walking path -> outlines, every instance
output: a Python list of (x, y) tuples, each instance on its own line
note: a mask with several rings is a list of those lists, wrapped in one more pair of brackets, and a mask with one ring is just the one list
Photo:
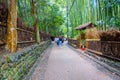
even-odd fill
[[(62, 47), (59, 47), (55, 44), (52, 45), (54, 46), (50, 49), (46, 51), (48, 52), (43, 56), (43, 58), (39, 63), (30, 79), (31, 80), (120, 80), (120, 78), (119, 77), (115, 78), (114, 77), (117, 77), (115, 76), (101, 66), (100, 65), (98, 69), (95, 65), (97, 65), (88, 60), (84, 58), (85, 57), (81, 55), (74, 51), (64, 44)], [(45, 61), (48, 60), (48, 63)], [(112, 76), (113, 76), (114, 76), (113, 78)]]

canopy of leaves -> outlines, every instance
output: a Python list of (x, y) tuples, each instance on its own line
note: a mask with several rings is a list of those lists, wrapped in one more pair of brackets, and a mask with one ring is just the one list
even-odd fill
[[(37, 17), (39, 22), (39, 26), (40, 30), (45, 32), (50, 33), (55, 36), (59, 35), (60, 33), (59, 34), (60, 30), (60, 26), (64, 23), (64, 18), (62, 12), (60, 10), (60, 6), (56, 4), (60, 4), (60, 3), (59, 1), (45, 0), (35, 0), (35, 6), (37, 10), (37, 14), (36, 17)], [(27, 26), (33, 26), (35, 20), (34, 19), (32, 15), (32, 5), (30, 3), (31, 0), (18, 0), (18, 12), (19, 16), (20, 16)]]
[(91, 22), (95, 23), (98, 27), (99, 30), (117, 29), (120, 29), (120, 0), (65, 0), (64, 3), (67, 8), (68, 6), (68, 21), (69, 27), (73, 27), (71, 29), (73, 30), (68, 30), (71, 31), (70, 33), (74, 32), (76, 34), (74, 35), (75, 34), (70, 34), (74, 36), (77, 35), (77, 33), (74, 29), (76, 27), (82, 24), (86, 23)]
[[(86, 23), (91, 22), (95, 23), (98, 27), (99, 30), (117, 29), (120, 29), (120, 0), (34, 0), (36, 1), (37, 15), (39, 22), (39, 26), (41, 31), (44, 31), (56, 36), (62, 33), (69, 34), (69, 36), (73, 37), (79, 35), (78, 32), (79, 31), (74, 30), (74, 28), (82, 24)], [(18, 9), (19, 15), (23, 20), (27, 26), (33, 26), (34, 20), (34, 19), (31, 13), (32, 13), (31, 5), (30, 4), (30, 0), (18, 0)], [(68, 27), (67, 31), (66, 32), (67, 25)], [(64, 25), (64, 27), (60, 27), (63, 25)], [(68, 13), (68, 17), (66, 16)]]

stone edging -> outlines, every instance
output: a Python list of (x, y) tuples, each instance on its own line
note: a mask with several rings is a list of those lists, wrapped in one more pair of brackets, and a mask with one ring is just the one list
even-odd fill
[[(33, 73), (35, 70), (35, 69), (39, 64), (44, 54), (46, 54), (47, 50), (43, 51), (43, 52), (36, 62), (35, 62), (33, 66), (30, 70), (28, 74), (27, 74), (23, 80), (31, 80), (31, 77)], [(48, 48), (52, 46), (54, 45), (50, 45), (49, 47), (48, 45)]]

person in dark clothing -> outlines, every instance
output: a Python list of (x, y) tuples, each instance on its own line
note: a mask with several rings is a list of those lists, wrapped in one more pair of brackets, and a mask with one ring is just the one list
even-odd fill
[(50, 37), (53, 42), (55, 37), (53, 36), (52, 36)]
[(63, 40), (62, 36), (59, 36), (59, 39), (57, 44), (59, 45), (57, 46), (62, 46)]

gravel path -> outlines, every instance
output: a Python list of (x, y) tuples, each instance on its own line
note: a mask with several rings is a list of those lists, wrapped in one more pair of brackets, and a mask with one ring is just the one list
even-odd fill
[[(42, 59), (39, 63), (34, 72), (33, 75), (32, 75), (30, 80), (120, 80), (120, 78), (114, 78), (110, 76), (112, 76), (115, 74), (112, 74), (108, 71), (103, 72), (104, 70), (105, 69), (101, 66), (100, 65), (98, 69), (94, 64), (83, 56), (74, 51), (65, 45), (65, 43), (62, 47), (58, 47), (55, 43), (52, 48), (52, 46), (48, 49), (46, 54), (44, 54)], [(115, 75), (114, 77), (116, 77)]]

